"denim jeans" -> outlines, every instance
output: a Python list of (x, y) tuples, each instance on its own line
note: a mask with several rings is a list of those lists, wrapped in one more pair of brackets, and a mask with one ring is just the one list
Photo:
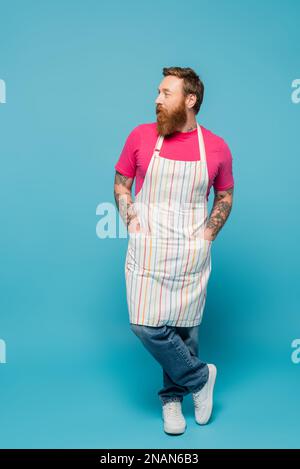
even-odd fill
[(159, 362), (163, 369), (163, 386), (158, 393), (159, 398), (163, 404), (169, 401), (177, 400), (182, 401), (184, 395), (200, 390), (204, 386), (208, 379), (208, 366), (198, 358), (198, 342), (199, 326), (181, 327), (163, 325), (158, 327), (141, 325), (130, 323), (131, 329), (155, 359)]

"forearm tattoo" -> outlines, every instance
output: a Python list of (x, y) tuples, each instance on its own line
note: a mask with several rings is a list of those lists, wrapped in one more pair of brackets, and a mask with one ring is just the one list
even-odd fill
[(121, 217), (127, 227), (136, 215), (133, 209), (133, 204), (131, 192), (131, 187), (133, 179), (125, 176), (120, 173), (117, 170), (115, 174), (114, 189), (114, 195), (115, 201)]
[(232, 202), (233, 188), (232, 188), (225, 191), (217, 192), (215, 198), (211, 213), (208, 221), (206, 226), (211, 230), (211, 234), (214, 240), (215, 238), (227, 219), (231, 211), (232, 206)]

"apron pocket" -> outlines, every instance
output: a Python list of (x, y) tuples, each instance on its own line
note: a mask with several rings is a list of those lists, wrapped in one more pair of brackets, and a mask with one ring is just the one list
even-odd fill
[(168, 240), (164, 239), (151, 238), (142, 233), (137, 235), (135, 239), (131, 238), (128, 244), (128, 249), (127, 262), (130, 268), (140, 272), (151, 274), (158, 277), (173, 279), (178, 277), (180, 279), (190, 275), (200, 275), (207, 265), (208, 257), (210, 253), (211, 242), (202, 238), (190, 240), (184, 239), (177, 240), (171, 239)]

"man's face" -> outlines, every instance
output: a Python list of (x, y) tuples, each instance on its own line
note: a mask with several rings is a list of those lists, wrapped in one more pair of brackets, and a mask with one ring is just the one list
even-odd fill
[(170, 75), (165, 77), (159, 85), (158, 96), (155, 101), (156, 105), (157, 125), (157, 130), (160, 135), (166, 136), (171, 134), (176, 131), (186, 123), (187, 119), (187, 109), (183, 92), (183, 79)]

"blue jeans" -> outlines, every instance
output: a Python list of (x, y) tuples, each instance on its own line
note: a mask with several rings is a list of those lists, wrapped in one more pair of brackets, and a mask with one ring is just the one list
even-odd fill
[(176, 400), (182, 401), (184, 395), (200, 390), (204, 386), (208, 379), (208, 366), (198, 358), (198, 342), (199, 326), (184, 327), (168, 326), (166, 325), (157, 327), (141, 325), (130, 323), (131, 330), (135, 333), (152, 356), (159, 362), (163, 369), (163, 387), (158, 393), (159, 398), (163, 404), (169, 401)]

